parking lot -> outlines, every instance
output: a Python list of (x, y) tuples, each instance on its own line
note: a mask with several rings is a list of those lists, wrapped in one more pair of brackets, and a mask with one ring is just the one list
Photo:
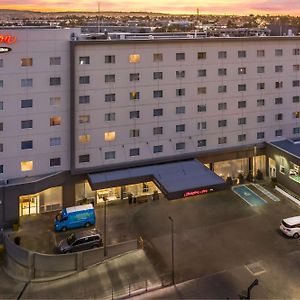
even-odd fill
[[(265, 259), (275, 259), (299, 249), (299, 240), (290, 239), (282, 235), (278, 228), (282, 218), (296, 215), (300, 215), (300, 208), (293, 203), (272, 191), (281, 201), (274, 201), (264, 195), (259, 195), (267, 201), (264, 205), (256, 206), (251, 206), (232, 191), (228, 190), (194, 197), (169, 201), (165, 199), (143, 203), (129, 204), (125, 202), (110, 202), (107, 207), (107, 240), (109, 245), (133, 239), (142, 236), (145, 242), (145, 251), (152, 262), (157, 272), (161, 274), (171, 272), (171, 224), (168, 216), (172, 217), (174, 221), (175, 267), (176, 281), (179, 282), (217, 272), (235, 266), (253, 263)], [(32, 216), (22, 219), (21, 240), (21, 245), (42, 253), (51, 253), (56, 242), (63, 238), (67, 233), (53, 233), (53, 221), (55, 214), (45, 214), (47, 215)], [(102, 233), (103, 225), (103, 207), (96, 207), (96, 214), (97, 221), (96, 226)]]

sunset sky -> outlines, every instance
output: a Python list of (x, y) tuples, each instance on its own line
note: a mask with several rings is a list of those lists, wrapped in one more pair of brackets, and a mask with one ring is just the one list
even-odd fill
[[(257, 14), (283, 14), (300, 15), (300, 0), (253, 0), (249, 1), (237, 0), (201, 0), (203, 1), (187, 0), (178, 1), (170, 0), (161, 0), (157, 2), (138, 0), (101, 0), (100, 3), (100, 11), (146, 11), (172, 13), (188, 13), (195, 14), (198, 7), (200, 13), (227, 14), (248, 14), (252, 13)], [(84, 0), (0, 0), (0, 9), (22, 9), (48, 11), (68, 11), (66, 10), (78, 11), (82, 10), (87, 11), (97, 11), (98, 1)]]

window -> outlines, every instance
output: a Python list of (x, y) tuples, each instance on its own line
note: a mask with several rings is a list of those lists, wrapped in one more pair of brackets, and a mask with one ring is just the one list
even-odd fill
[(89, 134), (85, 134), (83, 135), (79, 135), (79, 143), (82, 144), (88, 144), (90, 141), (90, 136)]
[(129, 137), (131, 138), (135, 137), (139, 137), (140, 135), (140, 130), (138, 129), (131, 129), (129, 132)]
[(133, 92), (130, 92), (129, 96), (130, 100), (136, 100), (140, 99), (140, 93), (136, 91), (131, 91)]
[(21, 61), (21, 66), (23, 67), (32, 66), (33, 64), (33, 59), (31, 58), (22, 58)]
[(51, 158), (49, 162), (50, 166), (50, 167), (55, 166), (60, 166), (61, 164), (61, 158), (59, 157), (57, 158)]
[(159, 79), (163, 79), (163, 72), (153, 72), (153, 78), (154, 80)]
[(205, 87), (198, 87), (197, 92), (198, 90), (198, 94), (206, 94), (207, 90), (207, 88)]
[(0, 131), (3, 131), (4, 126), (2, 121), (1, 123), (0, 121)]
[(283, 102), (283, 98), (281, 97), (277, 97), (276, 99), (275, 97), (275, 101), (274, 99), (276, 106), (278, 104), (282, 104)]
[(3, 88), (4, 86), (4, 81), (2, 80), (0, 80), (0, 88)]
[(185, 60), (185, 53), (176, 53), (176, 59), (177, 61), (181, 60)]
[(239, 92), (244, 91), (246, 91), (246, 84), (239, 84), (238, 86), (238, 90)]
[(203, 147), (207, 146), (207, 140), (206, 139), (202, 139), (197, 141), (198, 147)]
[(89, 104), (90, 102), (90, 96), (88, 95), (81, 95), (83, 96), (79, 96), (79, 104)]
[(153, 146), (153, 153), (159, 153), (163, 152), (163, 145), (157, 145)]
[(221, 102), (223, 103), (218, 103), (218, 110), (226, 110), (227, 108), (227, 103), (225, 102)]
[(206, 77), (206, 69), (199, 69), (198, 72), (198, 77)]
[(181, 107), (176, 107), (176, 114), (185, 114), (185, 106), (179, 106)]
[(197, 55), (198, 59), (206, 59), (206, 52), (198, 52)]
[(0, 174), (3, 174), (4, 170), (4, 166), (2, 165), (0, 165)]
[(153, 60), (154, 62), (158, 62), (163, 61), (163, 54), (161, 53), (154, 53), (153, 56)]
[(116, 138), (116, 132), (114, 131), (108, 131), (110, 132), (105, 132), (104, 135), (104, 140), (110, 142), (110, 141), (114, 141)]
[(204, 104), (200, 104), (202, 105), (197, 105), (197, 111), (200, 112), (206, 112), (206, 105)]
[(300, 85), (300, 80), (293, 80), (292, 85), (294, 87), (299, 87)]
[(129, 152), (129, 154), (131, 157), (134, 156), (139, 156), (140, 154), (140, 149), (138, 148), (131, 148)]
[(300, 70), (300, 65), (299, 64), (295, 64), (294, 66), (293, 64), (293, 71), (295, 72), (299, 72)]
[(238, 58), (245, 58), (246, 56), (246, 51), (244, 50), (239, 50), (238, 53)]
[(199, 130), (203, 130), (207, 129), (207, 122), (203, 121), (204, 122), (198, 122), (197, 125), (197, 129)]
[(283, 50), (281, 49), (275, 49), (275, 56), (282, 56), (283, 54)]
[(257, 116), (257, 123), (260, 123), (265, 122), (265, 116), (263, 115), (259, 115), (261, 116)]
[(246, 134), (242, 134), (238, 135), (238, 142), (241, 142), (246, 140)]
[(178, 88), (180, 89), (176, 89), (176, 96), (184, 96), (185, 94), (185, 89), (183, 88)]
[(244, 100), (240, 101), (238, 101), (238, 108), (246, 108), (246, 101)]
[(85, 123), (89, 123), (90, 121), (90, 115), (80, 115), (79, 118), (79, 123), (81, 124)]
[(79, 155), (79, 163), (83, 163), (91, 161), (90, 160), (90, 155), (89, 154), (85, 154), (83, 155)]
[(276, 65), (275, 68), (275, 72), (279, 72), (279, 73), (283, 72), (283, 66), (281, 65)]
[(227, 137), (219, 137), (218, 140), (218, 144), (226, 144), (227, 142)]
[(265, 104), (265, 100), (263, 99), (257, 99), (257, 105), (258, 107), (266, 105)]
[(33, 100), (31, 99), (23, 99), (25, 100), (21, 100), (21, 108), (29, 108), (33, 107)]
[(293, 128), (293, 134), (299, 134), (300, 132), (300, 127), (297, 127)]
[(219, 128), (222, 127), (226, 127), (227, 125), (227, 120), (219, 120), (218, 122), (218, 126)]
[(243, 75), (246, 74), (246, 68), (244, 67), (239, 67), (238, 69), (238, 73), (239, 75)]
[(3, 143), (0, 143), (0, 152), (3, 152), (3, 147), (4, 149), (3, 144)]
[(33, 79), (21, 79), (21, 87), (32, 87), (33, 85)]
[(225, 68), (219, 68), (218, 71), (218, 76), (226, 76), (227, 74), (227, 69)]
[(3, 59), (0, 59), (0, 68), (4, 68), (2, 67), (4, 66)]
[(104, 153), (105, 159), (105, 160), (114, 159), (115, 159), (115, 153), (116, 155), (115, 151), (109, 151)]
[(31, 171), (33, 168), (33, 161), (24, 161), (20, 163), (21, 169), (22, 172)]
[(53, 146), (57, 146), (61, 145), (61, 137), (54, 137), (50, 138), (50, 144), (51, 148)]
[(258, 66), (257, 69), (257, 73), (265, 73), (265, 67), (263, 66)]
[(226, 93), (227, 91), (227, 86), (225, 85), (221, 85), (219, 86), (218, 87), (218, 93)]
[(264, 139), (265, 135), (265, 133), (263, 132), (257, 132), (257, 139)]
[(265, 55), (265, 50), (259, 49), (261, 50), (257, 50), (257, 57), (264, 57)]
[(21, 148), (22, 150), (31, 149), (33, 148), (33, 142), (32, 140), (28, 140), (26, 141), (22, 141), (21, 144)]
[(300, 118), (300, 113), (298, 110), (297, 112), (293, 112), (293, 118)]
[(60, 106), (61, 102), (61, 97), (50, 97), (50, 105), (53, 106)]
[(162, 116), (163, 114), (163, 109), (161, 108), (157, 109), (153, 109), (153, 116)]
[(184, 132), (185, 130), (185, 124), (180, 124), (176, 125), (176, 132)]
[(129, 77), (131, 78), (129, 78), (131, 82), (132, 81), (139, 81), (139, 73), (131, 73)]
[(185, 71), (183, 70), (181, 71), (176, 71), (176, 76), (177, 80), (179, 78), (184, 78), (185, 76)]
[(116, 59), (115, 60), (115, 55), (105, 55), (105, 63), (107, 64), (111, 63), (115, 63)]
[(61, 125), (61, 117), (59, 116), (54, 116), (50, 118), (50, 126), (56, 126)]
[(138, 111), (130, 111), (129, 116), (130, 114), (130, 119), (138, 119), (140, 115), (139, 113), (141, 112)]
[(88, 56), (80, 56), (79, 59), (79, 64), (82, 65), (90, 64), (90, 57)]
[(257, 83), (257, 90), (264, 90), (265, 88), (265, 83), (260, 82), (262, 83)]
[(293, 103), (299, 103), (300, 101), (300, 96), (293, 96), (292, 101), (293, 99)]
[(22, 120), (21, 123), (21, 129), (29, 129), (33, 128), (33, 120)]
[(105, 113), (105, 121), (109, 122), (110, 121), (115, 121), (116, 116), (115, 112), (111, 112), (113, 113)]
[(1, 112), (4, 108), (4, 104), (3, 101), (0, 101), (0, 110)]
[(141, 59), (139, 54), (130, 54), (129, 57), (129, 62), (132, 63), (136, 63), (140, 62), (140, 58)]
[(111, 93), (109, 94), (105, 94), (105, 102), (115, 102), (116, 96), (116, 94), (115, 93)]
[(50, 57), (50, 65), (61, 65), (61, 57)]
[(240, 117), (242, 118), (238, 118), (238, 125), (245, 125), (246, 123), (246, 117)]
[(89, 84), (90, 82), (90, 76), (80, 76), (79, 79), (79, 84)]
[(105, 83), (108, 83), (115, 82), (115, 75), (113, 74), (108, 74), (106, 75), (105, 76)]
[(300, 55), (300, 49), (298, 48), (294, 49), (293, 50), (293, 55)]
[(283, 86), (283, 82), (281, 81), (277, 82), (275, 82), (275, 88), (282, 88)]
[(153, 135), (159, 135), (163, 134), (163, 127), (154, 127), (153, 130)]
[(275, 130), (275, 135), (276, 137), (284, 135), (283, 134), (283, 130), (282, 129), (279, 129)]
[(176, 144), (176, 150), (184, 150), (185, 148), (185, 143), (183, 142), (179, 142), (177, 143)]
[(62, 85), (61, 84), (61, 78), (59, 77), (51, 77), (50, 80), (50, 86)]
[(227, 58), (227, 52), (225, 51), (219, 51), (218, 53), (218, 57), (219, 59), (223, 59)]
[(156, 90), (154, 91), (153, 92), (153, 98), (162, 98), (163, 96), (163, 91), (161, 90)]

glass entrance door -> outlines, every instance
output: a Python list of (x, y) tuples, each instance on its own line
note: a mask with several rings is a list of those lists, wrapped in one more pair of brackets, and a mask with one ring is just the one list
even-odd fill
[(19, 212), (20, 216), (30, 215), (39, 213), (39, 196), (37, 193), (36, 195), (32, 195), (20, 196), (19, 201)]

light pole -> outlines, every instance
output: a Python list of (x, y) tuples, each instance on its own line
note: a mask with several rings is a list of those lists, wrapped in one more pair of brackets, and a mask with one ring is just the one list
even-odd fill
[(256, 163), (257, 147), (255, 143), (254, 147), (254, 151), (253, 164), (253, 182), (257, 181), (256, 180), (255, 178), (256, 176)]
[(106, 202), (107, 200), (105, 196), (103, 197), (104, 205), (104, 226), (103, 239), (104, 253), (104, 257), (108, 256), (107, 255), (107, 239), (106, 230), (107, 232), (106, 227)]
[(174, 262), (174, 222), (173, 218), (169, 216), (170, 217), (168, 217), (171, 223), (171, 242), (172, 258), (172, 285), (175, 285), (175, 279)]

